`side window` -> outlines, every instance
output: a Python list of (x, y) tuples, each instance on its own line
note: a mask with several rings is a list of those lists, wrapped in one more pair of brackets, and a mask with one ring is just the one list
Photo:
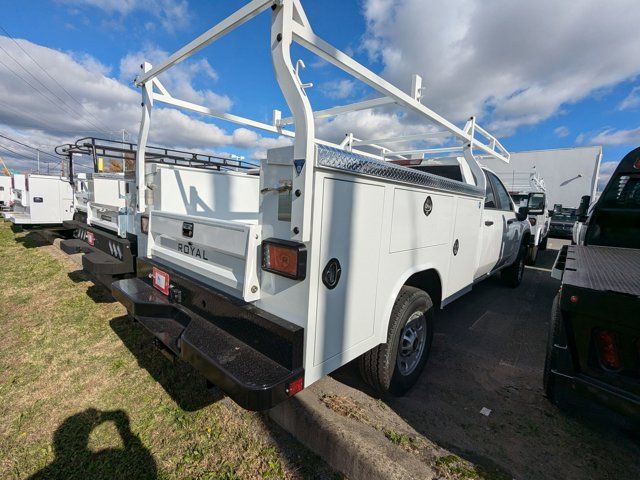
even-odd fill
[(500, 181), (494, 174), (488, 173), (491, 178), (491, 182), (494, 186), (496, 199), (500, 210), (507, 210), (512, 211), (513, 209), (510, 197), (506, 189)]
[(495, 195), (492, 184), (487, 175), (486, 190), (484, 208), (489, 209), (497, 209), (498, 207), (496, 202)]

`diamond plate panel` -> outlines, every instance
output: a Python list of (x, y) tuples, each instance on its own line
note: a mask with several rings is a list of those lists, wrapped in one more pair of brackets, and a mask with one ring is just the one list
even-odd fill
[(317, 145), (317, 165), (328, 168), (388, 179), (394, 181), (427, 187), (437, 190), (479, 197), (484, 197), (484, 192), (478, 187), (417, 170), (386, 162), (377, 160), (333, 147), (322, 145)]

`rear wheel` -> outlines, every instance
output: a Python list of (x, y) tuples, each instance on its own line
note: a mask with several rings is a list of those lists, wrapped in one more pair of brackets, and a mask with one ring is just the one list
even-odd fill
[(391, 393), (395, 395), (403, 395), (413, 386), (419, 377), (426, 363), (431, 347), (433, 336), (433, 303), (427, 293), (415, 287), (403, 286), (396, 300), (391, 314), (387, 342), (376, 347), (359, 357), (359, 369), (364, 380), (376, 390), (382, 394)]
[(501, 280), (508, 286), (514, 288), (520, 285), (523, 277), (525, 265), (526, 247), (524, 243), (520, 245), (517, 257), (513, 264), (505, 268), (501, 272)]

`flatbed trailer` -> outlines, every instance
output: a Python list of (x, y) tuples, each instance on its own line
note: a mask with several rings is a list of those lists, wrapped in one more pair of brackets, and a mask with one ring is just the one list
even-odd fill
[(559, 253), (551, 274), (562, 281), (561, 287), (553, 306), (544, 378), (544, 386), (547, 397), (556, 402), (564, 398), (585, 397), (607, 406), (635, 422), (640, 420), (640, 235), (640, 147), (627, 155), (620, 163), (591, 212), (584, 237), (584, 245), (564, 246)]

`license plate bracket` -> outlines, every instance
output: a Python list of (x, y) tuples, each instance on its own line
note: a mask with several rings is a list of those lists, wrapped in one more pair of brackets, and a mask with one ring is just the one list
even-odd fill
[(152, 281), (153, 287), (160, 291), (162, 293), (167, 296), (169, 295), (170, 278), (169, 274), (153, 266), (152, 273)]

